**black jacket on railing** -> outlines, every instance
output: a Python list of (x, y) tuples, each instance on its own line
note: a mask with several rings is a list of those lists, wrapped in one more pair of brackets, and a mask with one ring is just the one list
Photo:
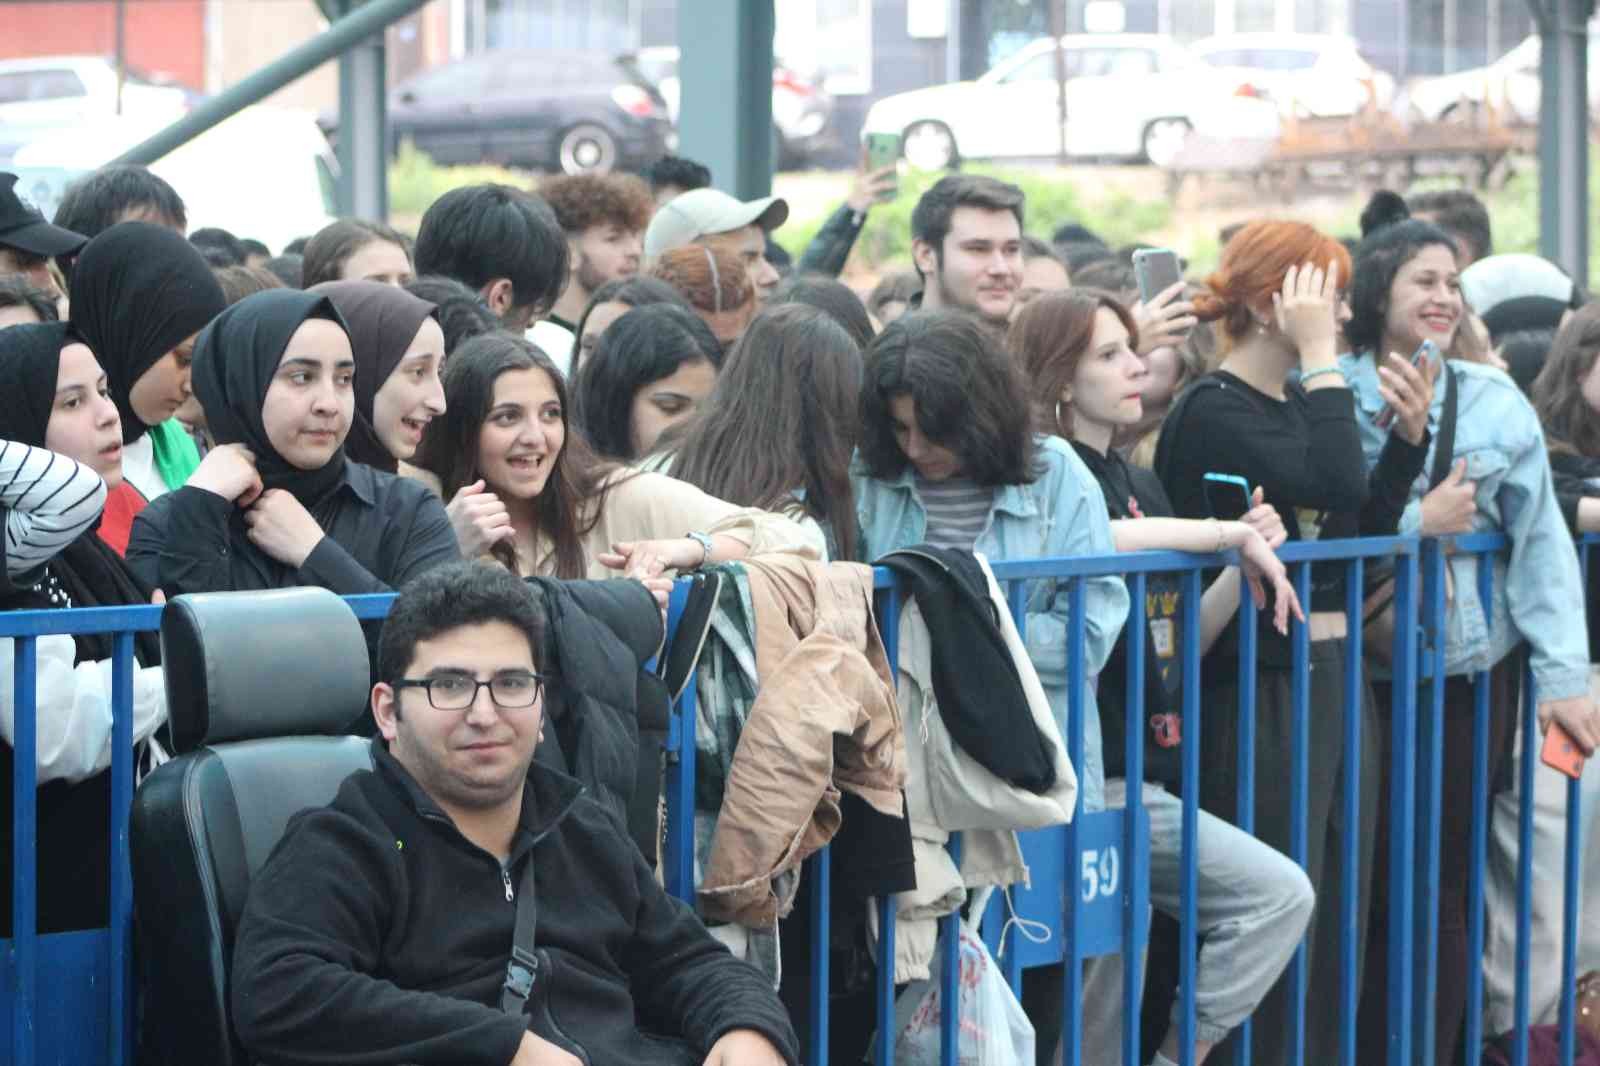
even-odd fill
[(941, 718), (955, 743), (978, 763), (1003, 781), (1035, 793), (1047, 793), (1056, 783), (1053, 746), (1035, 724), (1017, 666), (1005, 642), (983, 570), (971, 552), (923, 544), (891, 552), (876, 562), (907, 580), (908, 594), (915, 600), (929, 634), (932, 650), (932, 680)]
[(576, 777), (595, 799), (611, 810), (652, 864), (656, 858), (657, 808), (663, 747), (671, 703), (664, 683), (643, 668), (661, 646), (663, 631), (659, 610), (651, 593), (638, 582), (530, 578), (527, 582), (541, 603), (546, 623), (538, 659), (542, 671), (556, 676), (546, 693), (545, 714), (551, 728), (535, 753), (538, 762)]

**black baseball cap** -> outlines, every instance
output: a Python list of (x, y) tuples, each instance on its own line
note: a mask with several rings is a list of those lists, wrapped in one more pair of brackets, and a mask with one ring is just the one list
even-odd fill
[(23, 201), (13, 188), (19, 179), (16, 174), (0, 172), (0, 246), (12, 247), (37, 256), (51, 257), (74, 253), (87, 243), (90, 238), (49, 223), (40, 212)]

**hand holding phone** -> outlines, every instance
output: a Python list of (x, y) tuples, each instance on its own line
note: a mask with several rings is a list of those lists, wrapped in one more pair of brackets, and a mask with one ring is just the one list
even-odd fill
[(1248, 482), (1237, 475), (1209, 472), (1203, 476), (1203, 489), (1207, 505), (1212, 517), (1220, 521), (1241, 521), (1255, 506)]
[(1547, 730), (1540, 760), (1546, 765), (1574, 779), (1580, 779), (1586, 761), (1573, 738), (1559, 722), (1551, 721)]
[(1137, 250), (1131, 255), (1142, 303), (1149, 304), (1159, 295), (1182, 280), (1181, 264), (1177, 253), (1169, 249), (1146, 248)]
[[(1422, 402), (1422, 418), (1426, 419), (1427, 403), (1433, 402), (1432, 391), (1427, 392), (1427, 398), (1414, 394), (1414, 386), (1398, 376), (1398, 372), (1385, 367), (1378, 367), (1379, 382), (1378, 391), (1384, 393), (1384, 410), (1378, 411), (1378, 417), (1372, 421), (1380, 429), (1390, 429), (1402, 407), (1411, 408), (1418, 402)], [(1438, 354), (1438, 346), (1430, 341), (1423, 341), (1411, 355), (1410, 366), (1420, 374), (1425, 387), (1430, 380), (1429, 370)], [(1405, 387), (1405, 395), (1400, 394), (1397, 387)]]
[(894, 133), (869, 133), (864, 136), (864, 169), (857, 177), (850, 202), (859, 210), (863, 210), (866, 203), (892, 201), (898, 197), (898, 175), (896, 170), (901, 154), (901, 137)]

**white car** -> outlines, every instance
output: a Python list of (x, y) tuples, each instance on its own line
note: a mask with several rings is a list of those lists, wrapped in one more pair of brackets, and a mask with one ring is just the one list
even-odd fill
[[(1476, 120), (1486, 108), (1492, 108), (1500, 122), (1511, 124), (1537, 124), (1540, 110), (1540, 38), (1532, 34), (1499, 59), (1487, 66), (1434, 77), (1418, 78), (1408, 86), (1405, 96), (1408, 108), (1426, 120)], [(1588, 91), (1591, 111), (1600, 114), (1600, 41), (1594, 36), (1597, 27), (1591, 23), (1588, 53)]]
[[(834, 106), (832, 97), (811, 81), (781, 64), (775, 64), (773, 74), (772, 111), (774, 125), (781, 140), (779, 145), (790, 162), (802, 162), (814, 151), (825, 146)], [(675, 46), (654, 46), (641, 49), (633, 54), (639, 70), (655, 85), (666, 102), (668, 115), (675, 128), (678, 121), (682, 83), (678, 71), (681, 51)]]
[(1377, 107), (1386, 111), (1392, 103), (1395, 87), (1394, 78), (1374, 68), (1359, 52), (1353, 38), (1331, 35), (1283, 33), (1245, 33), (1208, 37), (1190, 47), (1198, 60), (1232, 80), (1236, 91), (1275, 101), (1285, 116), (1341, 117), (1359, 113), (1375, 94)]
[[(1232, 96), (1216, 76), (1168, 38), (1141, 34), (1068, 35), (1061, 39), (1067, 74), (1067, 149), (1072, 156), (1142, 158), (1161, 166), (1174, 162), (1191, 133), (1246, 139), (1274, 139), (1279, 131), (1276, 109), (1262, 101)], [(975, 81), (940, 85), (886, 97), (871, 105), (863, 132), (901, 134), (903, 155), (915, 167), (940, 170), (964, 159), (1051, 157), (1058, 153), (1060, 135), (1055, 47), (1050, 38), (1031, 43)]]
[[(334, 219), (337, 164), (328, 143), (311, 114), (259, 105), (247, 108), (152, 164), (150, 170), (170, 183), (184, 201), (190, 228), (223, 227), (236, 235), (260, 240), (276, 251), (297, 237), (309, 236)], [(66, 184), (114, 159), (161, 129), (166, 123), (146, 119), (110, 118), (54, 132), (18, 148), (10, 168), (19, 174), (18, 190), (51, 218)]]
[[(9, 155), (9, 149), (43, 130), (117, 115), (117, 70), (111, 60), (96, 56), (55, 56), (0, 61), (0, 160)], [(180, 87), (162, 86), (130, 72), (123, 80), (121, 114), (174, 121), (189, 108), (194, 95)]]

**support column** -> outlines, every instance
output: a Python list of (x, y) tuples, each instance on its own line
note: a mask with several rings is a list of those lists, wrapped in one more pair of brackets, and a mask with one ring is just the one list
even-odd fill
[(680, 153), (710, 167), (716, 186), (745, 201), (771, 194), (774, 144), (771, 105), (775, 15), (773, 0), (696, 0), (678, 4), (681, 98), (679, 117)]
[[(340, 214), (367, 219), (386, 220), (388, 212), (387, 167), (389, 155), (386, 124), (386, 72), (385, 33), (381, 29), (342, 54), (339, 59), (340, 115), (338, 134), (338, 154), (341, 171), (338, 202)], [(342, 14), (349, 14), (360, 0), (342, 0)]]
[(1569, 272), (1579, 285), (1587, 286), (1589, 273), (1587, 41), (1587, 22), (1594, 9), (1593, 0), (1543, 0), (1539, 29), (1541, 38), (1541, 100), (1539, 142), (1540, 176), (1540, 253)]

